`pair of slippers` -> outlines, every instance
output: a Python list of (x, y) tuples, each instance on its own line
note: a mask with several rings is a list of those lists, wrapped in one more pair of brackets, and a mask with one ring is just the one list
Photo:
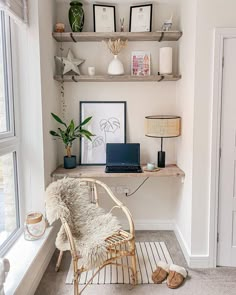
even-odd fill
[(186, 278), (188, 273), (187, 272), (185, 268), (177, 265), (173, 264), (170, 265), (165, 262), (161, 261), (159, 261), (157, 265), (157, 269), (153, 272), (152, 277), (152, 279), (155, 284), (159, 284), (163, 282), (165, 280), (167, 280), (166, 283), (169, 288), (174, 289), (175, 289), (181, 286)]

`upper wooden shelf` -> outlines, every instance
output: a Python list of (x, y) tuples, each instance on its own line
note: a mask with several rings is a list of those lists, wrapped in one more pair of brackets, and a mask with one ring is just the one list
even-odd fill
[(53, 178), (55, 180), (66, 177), (79, 178), (83, 177), (94, 178), (101, 178), (106, 177), (104, 178), (110, 177), (108, 178), (121, 177), (183, 177), (186, 175), (185, 174), (180, 168), (175, 165), (168, 165), (164, 168), (159, 169), (161, 170), (155, 172), (143, 171), (143, 173), (105, 173), (105, 166), (77, 166), (76, 168), (72, 169), (65, 169), (62, 167), (58, 167), (51, 175)]
[(116, 32), (112, 33), (90, 32), (62, 32), (64, 33), (53, 32), (52, 34), (55, 40), (59, 42), (93, 42), (100, 41), (108, 39), (128, 39), (128, 41), (159, 41), (157, 42), (166, 41), (177, 41), (182, 36), (182, 32), (178, 31), (158, 31), (154, 32)]
[(146, 82), (150, 82), (171, 81), (176, 81), (180, 79), (182, 75), (158, 75), (142, 76), (122, 75), (118, 76), (104, 75), (97, 75), (93, 76), (85, 75), (64, 75), (63, 77), (60, 75), (55, 75), (54, 78), (56, 81), (63, 82), (61, 81), (68, 82), (135, 82), (139, 81)]

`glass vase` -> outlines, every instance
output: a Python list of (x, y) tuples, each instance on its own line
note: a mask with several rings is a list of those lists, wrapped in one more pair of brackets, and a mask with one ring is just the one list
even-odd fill
[(77, 1), (72, 1), (70, 2), (69, 17), (69, 21), (71, 28), (73, 32), (81, 32), (83, 28), (84, 22), (84, 14), (83, 5), (81, 2)]

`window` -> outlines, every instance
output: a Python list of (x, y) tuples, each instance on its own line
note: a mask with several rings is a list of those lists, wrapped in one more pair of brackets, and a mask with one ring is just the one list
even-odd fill
[(17, 169), (18, 157), (18, 148), (19, 140), (15, 133), (14, 126), (15, 122), (13, 98), (13, 85), (11, 55), (12, 50), (11, 45), (10, 22), (9, 17), (5, 16), (4, 12), (0, 12), (0, 17), (0, 253), (4, 252), (19, 231), (20, 227), (19, 202)]

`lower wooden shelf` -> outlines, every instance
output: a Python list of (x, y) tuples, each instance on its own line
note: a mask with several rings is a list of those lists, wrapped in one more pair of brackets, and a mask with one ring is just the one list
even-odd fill
[(61, 81), (68, 82), (138, 82), (136, 81), (145, 82), (150, 82), (171, 81), (176, 81), (180, 79), (181, 79), (181, 75), (158, 75), (142, 76), (122, 75), (118, 76), (102, 75), (97, 75), (93, 76), (85, 75), (55, 75), (54, 78), (56, 81), (63, 82)]
[(72, 169), (64, 169), (63, 167), (59, 167), (50, 175), (54, 178), (52, 179), (55, 180), (66, 177), (79, 178), (83, 177), (94, 178), (104, 178), (133, 177), (183, 177), (186, 175), (185, 174), (178, 166), (174, 165), (168, 165), (164, 168), (162, 168), (158, 171), (153, 172), (151, 171), (144, 171), (143, 169), (143, 173), (105, 173), (105, 166), (77, 166), (76, 168)]

